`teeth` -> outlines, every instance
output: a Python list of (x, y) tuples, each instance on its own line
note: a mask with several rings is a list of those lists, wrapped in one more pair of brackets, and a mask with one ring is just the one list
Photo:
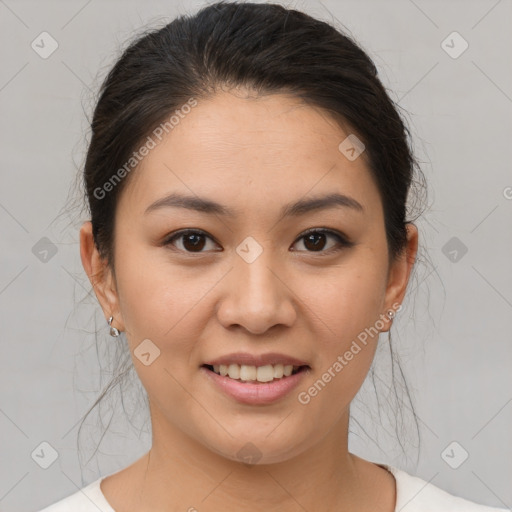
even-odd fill
[(295, 367), (292, 365), (284, 365), (280, 364), (259, 366), (259, 367), (247, 365), (229, 364), (231, 365), (213, 365), (213, 371), (222, 376), (227, 376), (232, 379), (246, 381), (271, 382), (271, 381), (292, 375), (299, 367)]
[(284, 368), (282, 364), (276, 364), (278, 365), (274, 365), (274, 378), (282, 378), (284, 374), (283, 368)]
[(246, 381), (251, 380), (256, 380), (257, 376), (257, 370), (255, 366), (252, 366), (242, 365), (241, 364), (239, 376), (240, 374), (240, 380)]
[(273, 380), (274, 378), (274, 369), (272, 365), (265, 365), (267, 366), (262, 366), (257, 368), (256, 380), (260, 382), (269, 382)]
[(239, 379), (240, 377), (240, 366), (236, 364), (230, 364), (228, 368), (228, 376), (233, 379)]

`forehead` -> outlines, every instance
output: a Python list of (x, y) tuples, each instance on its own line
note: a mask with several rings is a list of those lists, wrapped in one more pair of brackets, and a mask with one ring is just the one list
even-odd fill
[(145, 157), (130, 177), (130, 182), (121, 196), (120, 202), (129, 203), (131, 210), (141, 213), (151, 202), (173, 191), (206, 197), (227, 205), (240, 212), (253, 204), (269, 208), (273, 205), (278, 206), (303, 196), (336, 192), (354, 197), (371, 213), (372, 208), (381, 201), (363, 154), (352, 162), (340, 151), (339, 146), (351, 132), (343, 130), (325, 111), (306, 104), (299, 99), (283, 94), (275, 94), (264, 96), (250, 96), (238, 93), (221, 92), (207, 99), (202, 99), (181, 118)]

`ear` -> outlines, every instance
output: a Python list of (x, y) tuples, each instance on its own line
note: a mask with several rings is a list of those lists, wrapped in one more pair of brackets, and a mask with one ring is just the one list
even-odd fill
[[(391, 263), (389, 271), (384, 304), (386, 309), (385, 310), (384, 317), (389, 309), (395, 312), (400, 309), (405, 294), (410, 275), (416, 259), (418, 244), (418, 231), (416, 226), (411, 223), (406, 223), (407, 237), (407, 243), (405, 248), (396, 260)], [(386, 332), (390, 329), (392, 322), (387, 320), (385, 327), (380, 332)]]
[(92, 224), (89, 220), (82, 224), (80, 231), (80, 254), (83, 267), (87, 274), (107, 321), (110, 316), (115, 317), (111, 325), (121, 331), (125, 331), (119, 304), (119, 302), (114, 275), (110, 266), (108, 266), (106, 259), (101, 257), (94, 242), (92, 230)]

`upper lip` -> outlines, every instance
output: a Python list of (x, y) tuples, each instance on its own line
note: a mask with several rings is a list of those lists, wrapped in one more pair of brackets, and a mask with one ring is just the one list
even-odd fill
[(225, 355), (208, 361), (203, 364), (208, 365), (226, 365), (233, 364), (253, 366), (275, 365), (277, 364), (299, 366), (308, 366), (307, 363), (296, 358), (283, 354), (276, 353), (254, 354), (238, 352)]

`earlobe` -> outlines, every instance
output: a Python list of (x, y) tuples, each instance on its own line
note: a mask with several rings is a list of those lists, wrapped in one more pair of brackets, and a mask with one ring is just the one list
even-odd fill
[[(100, 256), (99, 252), (94, 242), (91, 221), (87, 221), (82, 224), (80, 231), (80, 253), (82, 264), (97, 297), (106, 319), (112, 316), (116, 318), (116, 324), (120, 324), (121, 320), (121, 316), (115, 283), (112, 272), (106, 260)], [(122, 330), (122, 325), (120, 325), (118, 330)]]

